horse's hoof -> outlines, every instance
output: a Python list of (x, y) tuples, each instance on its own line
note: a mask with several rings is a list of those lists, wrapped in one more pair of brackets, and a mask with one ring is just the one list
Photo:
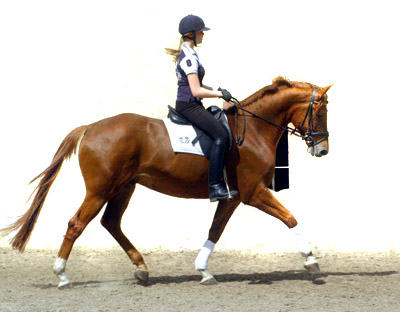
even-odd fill
[(214, 279), (216, 278), (213, 277), (209, 278), (203, 278), (200, 282), (201, 285), (216, 285), (219, 283)]
[(136, 270), (136, 272), (134, 274), (135, 278), (139, 280), (139, 281), (145, 285), (149, 284), (148, 283), (149, 276), (149, 272), (147, 271), (140, 270)]
[(61, 281), (58, 285), (58, 289), (61, 290), (69, 288), (73, 287), (72, 286), (71, 282), (68, 280), (64, 281)]
[(319, 273), (321, 272), (317, 259), (313, 256), (308, 256), (305, 262), (304, 267), (308, 272), (313, 273)]
[(200, 282), (201, 285), (215, 285), (219, 283), (215, 279), (212, 274), (205, 270), (199, 270), (203, 278), (202, 279)]

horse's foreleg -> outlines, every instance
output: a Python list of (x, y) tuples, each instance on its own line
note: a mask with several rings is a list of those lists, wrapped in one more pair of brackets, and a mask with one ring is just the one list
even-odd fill
[(298, 250), (303, 257), (306, 258), (304, 265), (305, 269), (310, 272), (320, 272), (320, 270), (317, 259), (315, 257), (312, 251), (312, 247), (310, 243), (301, 229), (298, 224), (297, 226), (289, 230), (293, 233), (296, 242)]
[(225, 227), (236, 208), (239, 205), (240, 201), (228, 201), (220, 201), (217, 207), (209, 233), (208, 239), (203, 246), (200, 251), (195, 261), (195, 266), (196, 270), (200, 271), (203, 277), (200, 284), (205, 285), (209, 285), (217, 283), (212, 275), (207, 271), (208, 263), (214, 249), (215, 244), (217, 243), (225, 228)]
[(277, 218), (282, 221), (285, 225), (289, 227), (293, 233), (296, 240), (299, 251), (304, 258), (305, 256), (306, 260), (304, 266), (308, 271), (315, 272), (319, 272), (319, 268), (318, 263), (315, 257), (312, 252), (312, 249), (310, 244), (306, 239), (303, 232), (302, 232), (297, 224), (296, 220), (290, 211), (285, 208), (273, 195), (269, 189), (263, 185), (259, 185), (256, 189), (253, 197), (248, 201), (246, 201), (246, 204), (253, 206), (266, 213)]
[(100, 223), (105, 227), (116, 240), (124, 250), (132, 262), (137, 268), (135, 275), (136, 278), (145, 284), (147, 284), (149, 275), (148, 269), (141, 254), (131, 243), (121, 230), (121, 219), (128, 205), (130, 199), (135, 188), (135, 185), (130, 185), (121, 192), (110, 200), (107, 205), (103, 216)]
[(275, 198), (270, 190), (265, 185), (261, 184), (255, 188), (254, 194), (251, 194), (251, 198), (244, 200), (245, 204), (252, 206), (280, 220), (289, 228), (293, 228), (297, 225), (297, 221), (289, 210), (288, 210)]
[(101, 198), (90, 196), (86, 196), (85, 200), (77, 212), (74, 216), (69, 222), (67, 231), (62, 244), (59, 250), (58, 256), (55, 262), (53, 269), (54, 273), (59, 277), (60, 281), (58, 285), (59, 290), (70, 286), (70, 281), (67, 276), (65, 272), (66, 264), (74, 243), (81, 234), (86, 227), (89, 222), (96, 216), (101, 209), (105, 202), (105, 200)]

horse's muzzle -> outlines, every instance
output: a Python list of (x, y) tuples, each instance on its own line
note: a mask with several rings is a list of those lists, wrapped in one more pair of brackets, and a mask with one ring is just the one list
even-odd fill
[(313, 146), (309, 146), (308, 148), (308, 152), (313, 156), (317, 157), (321, 157), (327, 155), (329, 151), (329, 147), (328, 144), (324, 144), (324, 142), (321, 143)]

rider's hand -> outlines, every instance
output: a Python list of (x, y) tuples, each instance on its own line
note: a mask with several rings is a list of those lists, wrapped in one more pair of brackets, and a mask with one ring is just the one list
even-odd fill
[(225, 101), (229, 102), (232, 98), (232, 94), (231, 96), (230, 92), (225, 89), (223, 89), (219, 88), (218, 91), (221, 91), (222, 94), (221, 99), (222, 97)]
[(231, 102), (224, 101), (223, 104), (223, 108), (224, 110), (228, 110), (234, 106), (235, 105)]

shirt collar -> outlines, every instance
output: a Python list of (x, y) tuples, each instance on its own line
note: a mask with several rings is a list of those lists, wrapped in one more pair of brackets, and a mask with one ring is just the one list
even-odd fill
[(198, 56), (197, 55), (196, 51), (185, 43), (183, 43), (182, 46), (182, 48), (186, 49), (190, 54), (194, 55)]

